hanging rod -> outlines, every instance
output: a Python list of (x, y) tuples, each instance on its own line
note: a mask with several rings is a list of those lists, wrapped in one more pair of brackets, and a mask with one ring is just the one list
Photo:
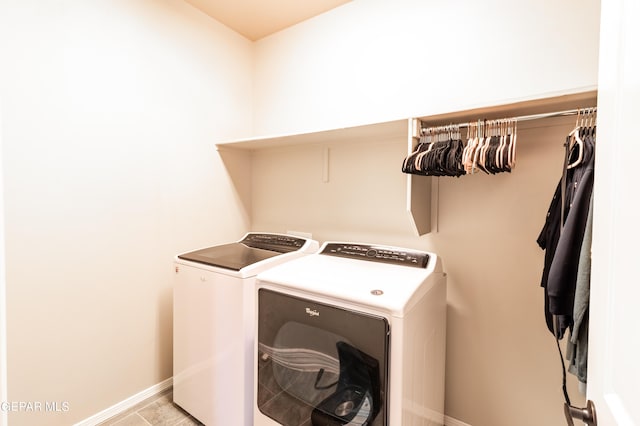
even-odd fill
[(556, 112), (544, 113), (515, 117), (511, 117), (519, 121), (526, 121), (547, 118), (559, 117), (566, 116), (577, 115), (578, 113), (591, 114), (597, 111), (597, 107), (589, 107), (585, 108), (575, 109)]
[[(589, 113), (593, 114), (597, 111), (597, 107), (585, 107), (587, 108), (573, 109), (569, 110), (552, 112), (512, 117), (507, 117), (500, 119), (491, 119), (494, 120), (506, 120), (513, 119), (519, 121), (517, 122), (557, 117), (577, 115), (579, 113), (589, 114)], [(463, 122), (465, 123), (455, 124), (458, 128), (466, 128), (469, 126), (469, 122)], [(423, 127), (423, 123), (420, 119), (420, 128), (439, 127), (447, 125), (435, 126), (429, 126)]]

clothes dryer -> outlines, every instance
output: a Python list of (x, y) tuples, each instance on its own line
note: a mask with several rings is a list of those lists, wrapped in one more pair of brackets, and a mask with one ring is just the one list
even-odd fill
[(327, 242), (316, 254), (293, 260), (259, 274), (256, 281), (257, 307), (257, 323), (254, 412), (254, 425), (259, 426), (297, 426), (370, 425), (374, 426), (421, 425), (442, 425), (444, 421), (444, 383), (446, 316), (446, 277), (439, 257), (435, 254), (403, 248), (357, 243)]
[(253, 412), (252, 407), (255, 322), (255, 277), (260, 272), (295, 258), (318, 251), (318, 243), (310, 239), (271, 233), (248, 233), (239, 241), (201, 249), (176, 256), (174, 261), (176, 274), (173, 305), (173, 401), (206, 425), (224, 426), (231, 425), (253, 426)]

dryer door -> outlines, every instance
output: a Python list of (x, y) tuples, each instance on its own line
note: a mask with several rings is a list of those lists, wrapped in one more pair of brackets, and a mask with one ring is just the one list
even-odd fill
[(351, 425), (387, 426), (387, 387), (389, 336), (389, 324), (385, 318), (326, 304), (265, 289), (260, 289), (258, 299), (258, 380), (257, 401), (260, 412), (281, 424), (287, 426), (311, 425), (316, 426)]

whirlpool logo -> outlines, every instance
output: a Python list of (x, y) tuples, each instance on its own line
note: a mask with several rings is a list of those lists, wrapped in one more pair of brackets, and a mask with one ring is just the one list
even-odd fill
[(312, 309), (308, 307), (306, 309), (305, 307), (305, 312), (311, 317), (317, 317), (321, 314), (316, 310)]

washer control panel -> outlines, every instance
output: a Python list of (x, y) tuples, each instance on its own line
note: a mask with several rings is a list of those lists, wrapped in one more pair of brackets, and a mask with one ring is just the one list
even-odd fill
[(282, 253), (285, 253), (298, 250), (306, 243), (305, 239), (279, 234), (257, 233), (248, 233), (241, 243), (253, 248), (257, 248), (274, 251)]
[(326, 243), (320, 254), (370, 261), (395, 264), (420, 268), (426, 268), (429, 260), (429, 254), (424, 252), (394, 247), (353, 243)]

